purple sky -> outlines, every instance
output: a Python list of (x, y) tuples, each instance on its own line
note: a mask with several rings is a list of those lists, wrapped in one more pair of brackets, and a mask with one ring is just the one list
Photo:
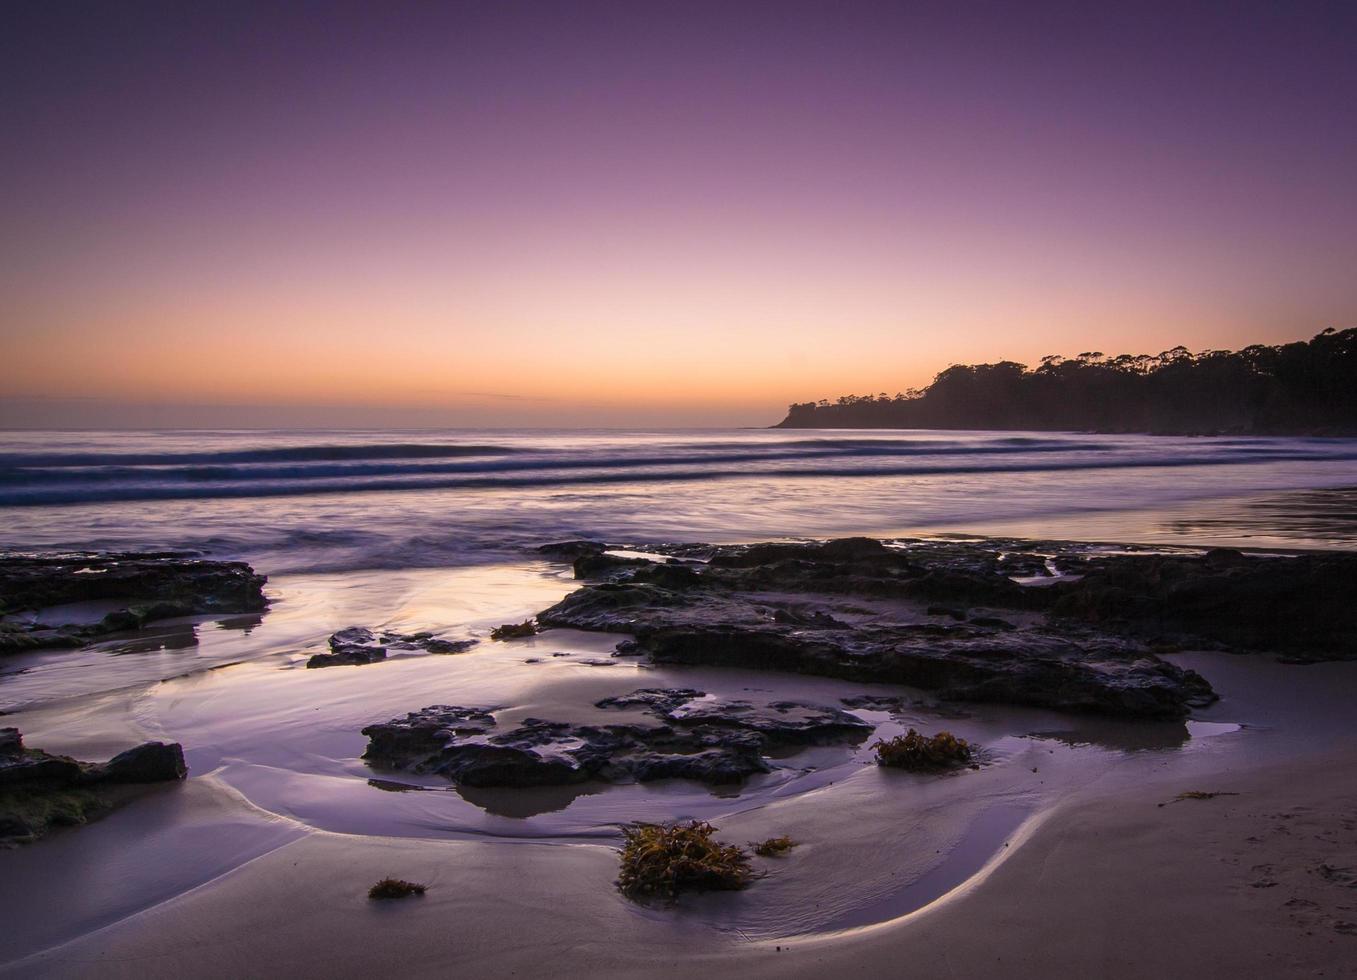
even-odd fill
[(788, 401), (916, 386), (950, 363), (1098, 350), (1113, 352), (1278, 342), (1357, 323), (1357, 3), (1124, 4), (728, 3), (195, 4), (7, 3), (0, 24), (0, 341), (0, 424), (759, 424), (775, 421)]

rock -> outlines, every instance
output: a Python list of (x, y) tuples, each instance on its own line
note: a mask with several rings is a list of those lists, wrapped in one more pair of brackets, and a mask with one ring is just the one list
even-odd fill
[(890, 555), (890, 551), (879, 540), (863, 537), (853, 537), (831, 540), (818, 547), (821, 557), (831, 560), (874, 558)]
[(538, 554), (551, 558), (573, 560), (582, 556), (602, 553), (608, 547), (605, 543), (591, 540), (579, 539), (541, 545), (535, 549)]
[(181, 780), (186, 777), (187, 771), (181, 746), (177, 743), (166, 743), (152, 741), (120, 753), (100, 768), (97, 780), (110, 783), (148, 783)]
[(371, 630), (362, 627), (352, 626), (338, 631), (331, 635), (328, 642), (331, 649), (336, 650), (351, 646), (365, 646), (377, 644), (377, 638)]
[(390, 631), (383, 631), (379, 637), (367, 628), (354, 626), (336, 632), (329, 639), (330, 652), (313, 655), (306, 663), (307, 668), (366, 665), (387, 659), (389, 650), (406, 651), (422, 651), (433, 654), (450, 654), (463, 652), (476, 644), (475, 640), (451, 641), (435, 637), (429, 632), (406, 634)]
[(1228, 549), (1216, 549), (1201, 557), (1136, 555), (1089, 559), (1078, 582), (1058, 582), (1048, 587), (1054, 599), (1053, 617), (1076, 620), (1173, 646), (1214, 645), (1233, 650), (1281, 653), (1303, 661), (1357, 658), (1357, 553), (1312, 554), (1292, 557), (1249, 557)]
[(872, 710), (897, 712), (901, 711), (910, 704), (909, 699), (901, 696), (863, 694), (844, 697), (839, 700), (847, 707)]
[(483, 734), (496, 724), (493, 715), (482, 709), (443, 705), (433, 705), (400, 719), (364, 728), (361, 733), (370, 739), (364, 758), (379, 758), (394, 768), (411, 769), (424, 762), (426, 757), (441, 750), (450, 737)]
[(0, 788), (7, 788), (27, 784), (44, 783), (60, 786), (73, 785), (85, 776), (85, 767), (75, 760), (65, 756), (54, 756), (39, 750), (25, 749), (20, 752), (0, 756)]
[(387, 653), (383, 647), (349, 647), (337, 651), (312, 655), (306, 662), (306, 667), (312, 669), (339, 666), (359, 666), (374, 663), (386, 659)]
[(832, 629), (848, 628), (848, 624), (822, 611), (809, 611), (802, 609), (779, 608), (774, 611), (772, 620), (776, 623), (807, 628)]
[(657, 564), (648, 559), (623, 557), (604, 553), (592, 553), (582, 555), (573, 562), (574, 575), (576, 579), (595, 579), (607, 577), (623, 569), (632, 569)]
[(637, 709), (647, 710), (662, 716), (696, 699), (705, 697), (705, 692), (695, 689), (667, 689), (650, 688), (635, 690), (629, 694), (605, 698), (597, 702), (595, 706), (600, 708)]
[(371, 630), (356, 626), (339, 630), (329, 638), (330, 653), (316, 654), (309, 658), (306, 664), (307, 668), (319, 668), (335, 666), (354, 666), (370, 664), (386, 659), (387, 655), (387, 648), (379, 644), (376, 637)]
[(0, 555), (0, 614), (40, 610), (69, 603), (115, 601), (123, 605), (96, 624), (50, 623), (0, 623), (0, 654), (39, 648), (79, 646), (113, 632), (141, 628), (151, 621), (182, 616), (256, 612), (267, 608), (263, 590), (266, 579), (243, 562), (207, 561), (183, 553), (77, 553), (50, 555)]
[(959, 621), (963, 621), (968, 618), (968, 614), (966, 610), (962, 608), (937, 605), (931, 605), (926, 608), (926, 613), (931, 616), (944, 616)]
[(681, 590), (699, 585), (701, 581), (698, 571), (689, 564), (658, 564), (649, 562), (638, 568), (631, 577), (630, 581), (650, 583), (669, 590)]
[[(929, 603), (939, 597), (973, 605), (979, 597), (998, 607), (1039, 610), (1059, 600), (1055, 584), (1038, 589), (1016, 585), (998, 567), (997, 552), (975, 553), (952, 543), (937, 557), (866, 545), (853, 538), (823, 546), (773, 544), (718, 552), (705, 570), (686, 569), (695, 580), (675, 590), (648, 581), (650, 570), (637, 571), (630, 579), (584, 587), (537, 616), (542, 626), (628, 633), (655, 662), (775, 670), (920, 687), (949, 700), (993, 701), (1132, 717), (1178, 717), (1216, 697), (1202, 677), (1157, 659), (1140, 638), (1095, 630), (1051, 617), (1026, 628), (995, 616), (975, 616), (967, 623), (939, 624), (928, 617), (956, 608)], [(849, 609), (844, 596), (853, 598), (853, 620), (835, 614)]]
[(477, 641), (473, 639), (458, 641), (451, 641), (443, 639), (433, 638), (423, 643), (423, 648), (429, 653), (433, 654), (446, 655), (462, 653), (476, 645)]
[(566, 785), (592, 780), (621, 783), (683, 778), (716, 784), (736, 782), (770, 769), (764, 755), (767, 751), (810, 744), (861, 743), (871, 732), (873, 726), (840, 709), (790, 702), (763, 705), (713, 699), (694, 689), (643, 689), (626, 696), (601, 700), (598, 707), (638, 710), (664, 722), (587, 725), (528, 718), (511, 731), (497, 732), (492, 715), (480, 709), (441, 705), (363, 729), (370, 742), (364, 757), (371, 765), (442, 775), (459, 784), (478, 787)]
[(51, 826), (77, 824), (127, 798), (125, 792), (120, 794), (110, 788), (184, 779), (186, 771), (181, 747), (175, 743), (149, 742), (120, 754), (104, 764), (87, 763), (23, 746), (22, 738), (15, 728), (0, 729), (0, 843), (26, 842), (42, 835)]
[(972, 616), (967, 620), (972, 626), (985, 627), (1006, 631), (1018, 628), (1012, 623), (999, 617), (987, 616)]
[(893, 552), (877, 540), (859, 537), (833, 540), (820, 544), (760, 544), (734, 549), (725, 549), (711, 559), (710, 564), (716, 567), (747, 568), (796, 559), (836, 562), (850, 562), (868, 559), (892, 558)]
[(1214, 693), (1199, 675), (1108, 641), (1090, 641), (1079, 645), (1057, 638), (1024, 632), (941, 640), (889, 628), (817, 634), (813, 639), (776, 628), (756, 628), (728, 624), (709, 628), (680, 627), (644, 633), (641, 640), (657, 663), (668, 663), (768, 669), (882, 683), (903, 684), (937, 692), (943, 699), (1010, 703), (1069, 711), (1140, 717), (1182, 717), (1190, 708), (1214, 701)]
[(675, 591), (650, 585), (628, 582), (619, 584), (607, 583), (580, 589), (570, 594), (559, 603), (538, 616), (538, 623), (543, 627), (565, 626), (587, 630), (613, 632), (629, 632), (636, 623), (638, 614), (644, 614), (661, 605), (689, 605), (693, 599)]

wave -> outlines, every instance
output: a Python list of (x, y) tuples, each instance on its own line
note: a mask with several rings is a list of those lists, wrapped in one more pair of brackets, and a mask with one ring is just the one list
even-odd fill
[(584, 467), (555, 461), (551, 471), (517, 475), (489, 472), (454, 477), (406, 473), (398, 477), (318, 478), (305, 483), (256, 481), (247, 484), (207, 485), (144, 483), (97, 487), (0, 490), (0, 506), (15, 507), (90, 503), (384, 492), (396, 491), (471, 490), (705, 481), (738, 479), (865, 478), (967, 475), (990, 473), (1030, 473), (1242, 465), (1303, 460), (1357, 461), (1357, 452), (1331, 453), (1318, 456), (1311, 452), (1280, 449), (1268, 456), (1249, 454), (1236, 457), (1229, 454), (1092, 456), (1068, 460), (1027, 460), (867, 466), (838, 465), (672, 468), (670, 456), (660, 468), (641, 469), (610, 462), (606, 471), (590, 472)]
[[(485, 456), (473, 462), (410, 463), (268, 466), (253, 462), (243, 466), (207, 465), (140, 467), (129, 465), (79, 466), (23, 465), (0, 466), (0, 487), (31, 487), (144, 481), (198, 483), (279, 480), (316, 480), (344, 478), (517, 472), (521, 471), (618, 469), (840, 458), (964, 456), (1015, 455), (1014, 445), (978, 445), (922, 443), (902, 440), (879, 442), (846, 440), (841, 442), (798, 442), (790, 452), (781, 443), (774, 449), (731, 452), (688, 451), (663, 454), (638, 454), (585, 456), (563, 455), (505, 459)], [(1055, 443), (1023, 446), (1022, 452), (1040, 453), (1106, 450), (1106, 446), (1094, 443)]]
[(288, 461), (318, 461), (452, 458), (456, 457), (505, 455), (519, 451), (512, 447), (496, 445), (437, 445), (417, 443), (413, 444), (325, 445), (292, 446), (209, 452), (168, 452), (134, 453), (80, 452), (52, 453), (38, 452), (0, 453), (0, 467), (81, 467), (115, 465), (128, 466), (156, 466), (192, 463), (243, 464)]

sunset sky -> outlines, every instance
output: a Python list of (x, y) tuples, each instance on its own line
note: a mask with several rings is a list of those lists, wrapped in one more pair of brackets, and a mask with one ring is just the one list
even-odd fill
[(756, 425), (777, 422), (788, 402), (919, 386), (950, 363), (1074, 354), (1271, 344), (1357, 324), (1357, 4), (1308, 2), (1194, 4), (481, 2), (428, 4), (68, 3), (5, 3), (0, 32), (0, 425)]

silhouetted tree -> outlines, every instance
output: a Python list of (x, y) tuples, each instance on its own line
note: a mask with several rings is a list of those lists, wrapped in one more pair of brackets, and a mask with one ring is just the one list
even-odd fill
[(1066, 429), (1122, 432), (1280, 434), (1357, 434), (1357, 327), (1339, 331), (1329, 328), (1309, 341), (1271, 347), (1257, 344), (1238, 351), (1209, 350), (1194, 354), (1180, 345), (1157, 355), (1084, 352), (1071, 359), (1052, 354), (1044, 357), (1035, 371), (1015, 362), (951, 366), (939, 373), (928, 387), (894, 395), (847, 395), (836, 400), (793, 404), (780, 427)]

